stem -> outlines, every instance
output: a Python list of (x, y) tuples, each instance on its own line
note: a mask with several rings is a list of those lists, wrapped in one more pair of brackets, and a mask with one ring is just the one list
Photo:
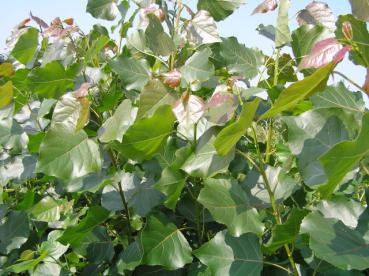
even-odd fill
[[(257, 138), (255, 129), (252, 125), (252, 130), (256, 147), (257, 154), (259, 161), (259, 166), (258, 164), (259, 171), (261, 174), (267, 191), (271, 202), (273, 213), (273, 215), (275, 219), (277, 224), (282, 224), (282, 221), (277, 202), (276, 201), (275, 197), (274, 192), (271, 187), (267, 176), (265, 171), (264, 166), (265, 165), (257, 142)], [(299, 272), (298, 271), (292, 255), (293, 252), (290, 249), (288, 244), (285, 244), (284, 247), (288, 257), (290, 263), (293, 270), (293, 275), (295, 276), (299, 276)]]
[[(181, 14), (183, 8), (182, 1), (183, 0), (177, 0), (176, 2), (178, 6), (176, 16), (175, 23), (173, 31), (172, 38), (177, 34), (180, 22)], [(171, 72), (174, 68), (176, 59), (176, 53), (175, 51), (171, 54), (170, 59), (169, 69)]]
[(288, 269), (278, 264), (272, 262), (264, 261), (263, 260), (263, 264), (273, 266), (285, 271), (289, 274), (292, 272)]
[(340, 76), (360, 90), (365, 93), (367, 94), (369, 93), (365, 91), (361, 86), (351, 79), (342, 73), (337, 71), (333, 71), (333, 74), (336, 74)]
[[(123, 190), (120, 183), (118, 184), (119, 194), (125, 210), (125, 214), (128, 221), (128, 234), (127, 232), (129, 242), (133, 242), (132, 233), (131, 218), (127, 201), (124, 194)], [(116, 170), (118, 170), (118, 166), (115, 159), (113, 151), (110, 148), (109, 152), (113, 165), (114, 166)]]

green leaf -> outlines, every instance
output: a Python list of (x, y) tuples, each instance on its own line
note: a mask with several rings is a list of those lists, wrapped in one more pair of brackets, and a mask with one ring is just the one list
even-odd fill
[(230, 151), (226, 156), (220, 156), (213, 145), (215, 138), (216, 133), (215, 133), (214, 129), (210, 129), (203, 135), (202, 135), (197, 144), (195, 152), (192, 153), (184, 163), (181, 168), (183, 170), (188, 174), (194, 177), (208, 178), (222, 172), (226, 172), (228, 167), (230, 163), (234, 157), (234, 151)]
[(123, 275), (124, 270), (128, 270), (132, 271), (133, 270), (141, 263), (143, 256), (143, 250), (139, 241), (134, 241), (136, 242), (131, 243), (121, 254), (119, 259), (117, 263), (117, 267), (118, 273), (122, 273)]
[(107, 143), (116, 140), (120, 142), (122, 141), (123, 135), (127, 130), (133, 123), (136, 117), (137, 112), (137, 108), (133, 107), (130, 100), (126, 99), (118, 106), (113, 115), (106, 120), (103, 124), (98, 131), (98, 137), (101, 143)]
[(270, 252), (274, 252), (278, 249), (286, 244), (293, 243), (298, 235), (300, 230), (300, 226), (303, 219), (307, 214), (309, 212), (306, 210), (302, 210), (293, 208), (287, 220), (283, 224), (275, 225), (272, 231), (272, 236), (266, 245), (266, 249)]
[(324, 168), (326, 174), (328, 178), (328, 182), (323, 186), (319, 189), (324, 197), (329, 197), (333, 193), (335, 189), (340, 183), (348, 172), (352, 170), (362, 158), (369, 153), (368, 132), (369, 134), (369, 114), (368, 112), (364, 114), (362, 121), (362, 128), (358, 136), (355, 140), (351, 141), (345, 141), (337, 144), (321, 157), (320, 156), (320, 160)]
[(61, 65), (59, 61), (54, 61), (47, 64), (43, 67), (39, 67), (32, 70), (28, 77), (27, 82), (31, 90), (38, 95), (45, 98), (58, 98), (67, 91), (73, 89), (76, 72), (73, 69), (67, 70)]
[(305, 184), (311, 187), (325, 183), (327, 178), (322, 165), (319, 161), (319, 158), (336, 144), (342, 141), (349, 139), (349, 134), (346, 126), (341, 119), (340, 115), (344, 115), (340, 110), (328, 109), (309, 110), (299, 116), (293, 116), (283, 117), (283, 121), (288, 125), (288, 144), (292, 154), (297, 155), (297, 165)]
[(350, 2), (352, 9), (352, 14), (356, 16), (359, 19), (363, 21), (369, 21), (369, 1), (367, 0), (350, 0)]
[(3, 76), (8, 77), (10, 77), (15, 74), (12, 64), (8, 62), (3, 62), (5, 63), (0, 64), (0, 76), (3, 77)]
[(318, 204), (317, 209), (323, 214), (325, 218), (333, 218), (338, 219), (343, 222), (347, 226), (353, 228), (357, 227), (360, 215), (364, 213), (365, 207), (361, 203), (343, 196), (336, 196), (328, 200), (323, 200)]
[(246, 2), (244, 1), (246, 0), (199, 0), (198, 4), (197, 6), (198, 10), (207, 10), (213, 16), (216, 21), (220, 21), (224, 19), (230, 15), (237, 9)]
[(294, 83), (284, 90), (281, 93), (270, 109), (260, 117), (259, 121), (260, 120), (268, 118), (273, 117), (284, 111), (290, 110), (294, 108), (298, 103), (307, 97), (311, 96), (315, 93), (323, 90), (326, 86), (326, 84), (330, 74), (334, 68), (336, 64), (335, 63), (331, 63), (315, 71), (312, 75), (305, 78), (304, 79)]
[(114, 20), (119, 13), (119, 9), (118, 8), (115, 0), (88, 0), (86, 11), (92, 15), (93, 17), (102, 19), (111, 20), (109, 21)]
[(362, 234), (344, 225), (342, 222), (332, 218), (329, 219), (325, 218), (317, 212), (313, 212), (305, 217), (301, 225), (301, 233), (309, 234), (310, 238), (309, 245), (317, 257), (343, 270), (349, 270), (353, 269), (362, 270), (369, 268), (369, 242), (363, 239)]
[(89, 139), (86, 133), (82, 131), (75, 132), (62, 126), (58, 126), (49, 130), (46, 135), (40, 147), (40, 154), (37, 166), (37, 171), (66, 180), (80, 177), (92, 172), (100, 171), (102, 163), (98, 145), (93, 140)]
[(298, 64), (299, 64), (303, 57), (309, 55), (313, 47), (317, 42), (332, 36), (331, 32), (327, 29), (320, 25), (314, 25), (308, 24), (310, 25), (304, 25), (293, 31), (292, 36), (292, 40), (291, 44), (293, 52)]
[(191, 248), (184, 236), (174, 224), (167, 221), (165, 217), (161, 215), (151, 215), (148, 219), (145, 227), (140, 237), (140, 241), (142, 245), (144, 253), (143, 259), (143, 263), (149, 265), (160, 265), (168, 269), (174, 269), (183, 267), (186, 263), (192, 263)]
[(142, 90), (142, 89), (150, 79), (150, 74), (148, 70), (145, 65), (141, 62), (133, 58), (128, 58), (126, 57), (120, 56), (108, 62), (114, 72), (118, 74), (126, 86), (127, 90)]
[(275, 43), (277, 48), (281, 47), (288, 43), (292, 41), (292, 39), (290, 29), (288, 25), (289, 19), (288, 15), (288, 11), (291, 5), (291, 4), (290, 0), (281, 0), (279, 4), (279, 11), (277, 21), (276, 32)]
[(25, 261), (18, 263), (15, 264), (7, 268), (7, 270), (11, 271), (18, 274), (19, 273), (27, 270), (31, 270), (33, 269), (46, 257), (47, 253), (48, 252), (41, 252), (41, 254), (38, 258), (31, 260)]
[(185, 185), (186, 179), (186, 175), (182, 171), (174, 169), (170, 167), (168, 167), (163, 170), (160, 180), (153, 186), (167, 196), (167, 198), (164, 204), (167, 207), (174, 210), (181, 193)]
[(103, 223), (109, 216), (109, 211), (99, 206), (91, 206), (87, 214), (77, 225), (69, 227), (64, 231), (62, 235), (58, 240), (60, 242), (65, 245), (69, 243), (72, 247), (80, 245), (80, 244), (87, 234), (91, 232), (94, 228)]
[(164, 84), (160, 80), (154, 79), (156, 80), (150, 80), (143, 89), (140, 94), (140, 99), (138, 112), (137, 117), (139, 118), (152, 116), (157, 109), (163, 105), (173, 105), (176, 99), (174, 95), (170, 93)]
[(7, 106), (12, 102), (13, 98), (13, 86), (11, 81), (9, 81), (4, 84), (5, 85), (0, 86), (0, 109), (1, 109)]
[(361, 21), (357, 19), (352, 15), (340, 15), (336, 24), (337, 26), (336, 35), (337, 39), (346, 39), (342, 31), (342, 24), (347, 21), (351, 24), (353, 37), (351, 42), (347, 43), (352, 44), (355, 46), (351, 52), (350, 50), (350, 58), (355, 64), (364, 66), (365, 68), (369, 67), (369, 32), (366, 23)]
[(165, 105), (158, 108), (151, 118), (145, 118), (137, 120), (124, 134), (122, 143), (113, 145), (124, 157), (140, 161), (151, 159), (154, 154), (158, 151), (171, 133), (173, 129), (173, 125), (175, 121), (175, 117), (170, 106)]
[(10, 54), (20, 62), (25, 65), (33, 59), (35, 55), (38, 45), (38, 35), (39, 33), (37, 29), (33, 28), (29, 28), (27, 31), (20, 36), (16, 44)]
[(201, 262), (209, 267), (213, 276), (237, 275), (260, 276), (263, 266), (263, 257), (261, 251), (258, 237), (253, 234), (245, 234), (239, 237), (232, 237), (227, 231), (223, 231), (217, 233), (213, 239), (203, 245), (198, 249), (194, 251), (194, 254)]
[(145, 31), (147, 46), (156, 54), (162, 56), (167, 56), (176, 50), (174, 43), (170, 36), (166, 33), (165, 33), (161, 23), (159, 19), (156, 15), (152, 14), (148, 14), (149, 21), (149, 25), (147, 27)]
[(329, 86), (322, 92), (315, 94), (311, 99), (315, 108), (338, 108), (345, 111), (350, 112), (354, 112), (363, 113), (365, 110), (365, 104), (362, 98), (361, 93), (356, 93), (349, 91), (346, 87), (343, 82), (339, 82), (338, 85), (333, 86)]
[(4, 221), (1, 222), (0, 227), (0, 253), (7, 254), (14, 249), (20, 248), (22, 244), (24, 244), (27, 240), (30, 232), (28, 219), (26, 213), (22, 211), (11, 211), (7, 216)]
[(247, 48), (242, 44), (238, 42), (237, 38), (233, 37), (229, 37), (231, 38), (222, 39), (223, 41), (220, 45), (219, 54), (224, 64), (227, 68), (230, 73), (235, 75), (242, 76), (247, 79), (251, 79), (255, 77), (259, 74), (259, 69), (264, 63), (264, 56), (261, 51), (255, 49)]
[(58, 200), (53, 198), (49, 196), (47, 196), (42, 199), (31, 208), (28, 211), (33, 218), (38, 221), (51, 222), (59, 221), (61, 213), (61, 209), (62, 209), (65, 202), (64, 200)]
[[(281, 167), (276, 167), (266, 166), (265, 173), (269, 181), (269, 185), (274, 194), (275, 199), (277, 203), (281, 203), (291, 195), (297, 186), (297, 181), (292, 178), (285, 173)], [(249, 190), (253, 198), (250, 198), (255, 206), (258, 206), (259, 209), (263, 208), (267, 208), (271, 207), (271, 203), (270, 199), (269, 194), (265, 186), (263, 177), (258, 171), (253, 170), (248, 173), (244, 187)]]
[(251, 232), (261, 236), (264, 230), (264, 226), (256, 209), (251, 206), (250, 201), (246, 193), (237, 182), (235, 179), (226, 177), (213, 179), (207, 179), (205, 182), (205, 186), (201, 191), (197, 200), (208, 209), (216, 221), (226, 225), (230, 235), (238, 237), (245, 233)]
[(61, 230), (55, 230), (50, 232), (47, 236), (47, 240), (43, 242), (38, 250), (40, 252), (46, 252), (47, 256), (44, 260), (44, 262), (52, 262), (59, 259), (64, 253), (68, 250), (69, 246), (61, 244), (56, 240), (62, 235), (63, 231)]
[(185, 64), (182, 68), (182, 75), (185, 80), (191, 85), (195, 85), (199, 83), (204, 82), (214, 75), (214, 68), (213, 64), (209, 62), (209, 58), (211, 54), (210, 49), (206, 48), (196, 52), (187, 60)]
[(249, 103), (243, 104), (242, 111), (237, 121), (233, 123), (222, 129), (215, 139), (214, 144), (218, 154), (223, 156), (228, 154), (232, 150), (236, 144), (245, 133), (247, 129), (251, 126), (252, 121), (260, 102), (260, 98), (255, 98), (255, 100)]

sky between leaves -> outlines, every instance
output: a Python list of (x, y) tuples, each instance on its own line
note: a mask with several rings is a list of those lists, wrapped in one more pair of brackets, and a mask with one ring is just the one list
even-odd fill
[[(37, 0), (2, 0), (0, 6), (2, 13), (0, 27), (0, 53), (4, 52), (5, 40), (9, 35), (12, 28), (21, 21), (29, 16), (29, 11), (48, 22), (57, 16), (63, 19), (73, 17), (76, 23), (83, 31), (88, 32), (91, 28), (93, 24), (99, 23), (105, 26), (111, 26), (110, 22), (93, 18), (91, 15), (85, 12), (87, 0), (62, 0), (57, 1)], [(240, 42), (245, 43), (247, 47), (256, 47), (262, 50), (266, 54), (271, 53), (273, 49), (273, 42), (259, 35), (256, 29), (259, 24), (275, 24), (277, 15), (276, 11), (265, 14), (258, 14), (251, 16), (252, 10), (262, 1), (258, 0), (248, 0), (246, 5), (244, 5), (233, 14), (225, 20), (218, 23), (219, 32), (222, 37), (236, 36)], [(337, 66), (337, 70), (343, 72), (359, 84), (363, 84), (365, 77), (366, 71), (359, 66), (355, 66), (346, 60)], [(325, 0), (332, 10), (335, 16), (342, 14), (346, 14), (351, 12), (350, 4), (348, 0)], [(304, 8), (312, 0), (293, 0), (290, 12), (290, 28), (294, 30), (297, 26), (295, 15), (298, 11)], [(197, 1), (191, 0), (183, 0), (183, 2), (194, 8)], [(367, 106), (369, 106), (369, 100), (364, 96)]]

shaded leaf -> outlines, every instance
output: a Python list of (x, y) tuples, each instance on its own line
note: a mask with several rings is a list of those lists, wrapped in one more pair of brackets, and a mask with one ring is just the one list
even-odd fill
[(249, 198), (234, 178), (221, 178), (207, 179), (205, 182), (205, 186), (201, 191), (199, 195), (198, 200), (203, 206), (209, 210), (211, 214), (217, 222), (222, 223), (226, 225), (230, 235), (238, 237), (245, 233), (251, 232), (257, 234), (258, 236), (262, 235), (264, 228), (263, 224), (256, 209), (251, 206)]
[(288, 43), (292, 41), (290, 29), (288, 25), (288, 11), (290, 7), (291, 3), (290, 0), (281, 0), (280, 3), (279, 11), (277, 21), (276, 32), (276, 36), (275, 41), (276, 47), (281, 47)]
[(350, 2), (352, 9), (352, 14), (356, 16), (359, 19), (363, 21), (369, 21), (369, 1), (367, 0), (350, 0)]
[(230, 275), (242, 275), (259, 276), (263, 267), (263, 259), (258, 238), (253, 234), (245, 234), (237, 238), (231, 236), (227, 231), (223, 231), (217, 233), (213, 239), (203, 245), (198, 249), (194, 251), (194, 255), (203, 263), (209, 267), (211, 271), (211, 275), (217, 276)]
[(174, 269), (183, 267), (186, 263), (192, 263), (191, 248), (184, 236), (174, 224), (167, 221), (163, 215), (151, 215), (148, 219), (147, 223), (140, 237), (140, 241), (142, 245), (144, 253), (143, 260), (142, 260), (144, 264), (153, 265), (161, 265), (168, 269)]

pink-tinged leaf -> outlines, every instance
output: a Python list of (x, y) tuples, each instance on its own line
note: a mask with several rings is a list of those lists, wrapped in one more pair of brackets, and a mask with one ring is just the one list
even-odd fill
[(80, 31), (78, 27), (76, 26), (72, 26), (65, 28), (64, 29), (63, 24), (59, 17), (58, 17), (53, 20), (48, 28), (44, 30), (43, 35), (47, 37), (51, 37), (60, 38), (66, 37), (72, 34)]
[(30, 13), (30, 16), (32, 20), (36, 22), (39, 26), (45, 29), (49, 27), (47, 23), (45, 21), (38, 17), (33, 15), (31, 11)]
[(153, 14), (157, 16), (162, 23), (165, 19), (165, 15), (162, 9), (156, 4), (152, 4), (147, 7), (140, 9), (139, 16), (139, 21), (138, 28), (141, 29), (145, 30), (147, 27), (149, 23), (149, 21), (148, 14)]
[(162, 74), (163, 78), (163, 83), (167, 85), (172, 88), (175, 88), (179, 86), (181, 82), (181, 72), (176, 69), (173, 70), (173, 71), (165, 73)]
[(369, 95), (369, 66), (367, 69), (367, 73), (365, 82), (363, 86), (364, 91)]
[(173, 112), (178, 120), (179, 124), (187, 126), (193, 125), (198, 122), (203, 115), (205, 106), (205, 102), (200, 97), (193, 95), (187, 96), (189, 95), (185, 92), (182, 96), (175, 104), (173, 108)]
[(336, 39), (332, 38), (328, 38), (317, 43), (315, 45), (308, 56), (305, 56), (302, 60), (299, 66), (299, 69), (314, 68), (318, 68), (324, 66), (333, 61), (337, 63), (341, 61), (344, 57), (347, 52), (351, 50), (350, 46), (343, 47)]
[(84, 83), (76, 90), (72, 92), (74, 96), (74, 97), (78, 98), (82, 98), (87, 96), (88, 94), (88, 89), (90, 88), (90, 84), (86, 82)]
[(236, 109), (238, 105), (238, 100), (234, 95), (227, 91), (227, 85), (219, 85), (215, 90), (213, 94), (206, 104), (205, 118), (209, 121), (216, 124), (223, 124), (229, 121), (233, 116)]
[(301, 26), (302, 25), (310, 24), (317, 25), (321, 25), (333, 32), (336, 30), (335, 19), (335, 18), (331, 10), (327, 4), (323, 2), (318, 1), (314, 1), (312, 2), (306, 6), (306, 8), (300, 11), (297, 17), (298, 24)]
[(346, 21), (342, 23), (342, 32), (347, 40), (352, 40), (353, 36), (353, 32), (351, 23), (348, 21)]
[(263, 2), (256, 7), (252, 13), (252, 15), (253, 15), (257, 13), (266, 13), (270, 11), (274, 11), (278, 6), (279, 1), (277, 0), (264, 0)]

